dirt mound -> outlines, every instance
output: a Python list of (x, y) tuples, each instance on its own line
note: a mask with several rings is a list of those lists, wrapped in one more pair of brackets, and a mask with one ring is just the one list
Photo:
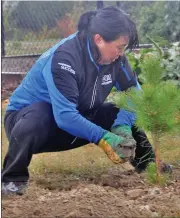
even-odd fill
[(30, 186), (26, 194), (22, 197), (14, 196), (2, 199), (2, 213), (3, 217), (84, 217), (163, 217), (176, 217), (180, 216), (180, 173), (177, 168), (174, 172), (172, 183), (168, 186), (163, 188), (149, 185), (145, 182), (143, 176), (138, 174), (131, 170), (124, 172), (112, 169), (106, 174), (104, 174), (97, 177), (79, 177), (71, 175), (48, 175), (43, 178), (39, 178), (30, 182)]

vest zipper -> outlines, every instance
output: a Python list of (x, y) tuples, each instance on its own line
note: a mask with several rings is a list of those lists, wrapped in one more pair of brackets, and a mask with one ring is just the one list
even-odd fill
[[(97, 85), (98, 77), (99, 76), (97, 75), (95, 83), (93, 89), (92, 97), (90, 105), (90, 110), (94, 105), (95, 99), (97, 90), (96, 89)], [(94, 64), (98, 71), (98, 75), (99, 74), (99, 69), (100, 71), (99, 67), (95, 62), (93, 58), (90, 50), (90, 45), (88, 37), (87, 39), (87, 46), (90, 58), (93, 64)]]
[(121, 63), (121, 67), (125, 74), (127, 79), (128, 79), (129, 82), (131, 79), (129, 76), (129, 75), (125, 67), (124, 68), (122, 61)]
[(90, 110), (94, 105), (96, 94), (96, 88), (98, 79), (98, 75), (96, 78), (96, 79), (93, 90), (92, 99), (91, 98)]

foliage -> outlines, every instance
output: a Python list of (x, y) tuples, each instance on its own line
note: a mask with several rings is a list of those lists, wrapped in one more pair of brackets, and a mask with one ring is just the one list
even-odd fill
[(124, 108), (135, 113), (137, 117), (135, 124), (140, 130), (142, 128), (147, 131), (150, 131), (152, 135), (155, 152), (156, 174), (156, 182), (161, 183), (162, 177), (160, 171), (160, 156), (159, 151), (160, 137), (165, 133), (170, 132), (172, 133), (180, 131), (180, 89), (171, 82), (173, 81), (163, 81), (163, 75), (164, 69), (161, 63), (163, 56), (163, 54), (157, 44), (154, 43), (156, 48), (157, 52), (148, 56), (146, 55), (141, 63), (142, 74), (142, 78), (144, 78), (144, 83), (142, 86), (142, 91), (132, 88), (127, 91), (123, 93), (119, 93), (114, 97), (114, 101), (119, 108)]
[(167, 35), (170, 41), (180, 41), (180, 24), (179, 19), (180, 21), (180, 1), (168, 1), (170, 2), (166, 2), (165, 9), (165, 17), (164, 17), (166, 32), (167, 30)]
[(180, 22), (179, 24), (180, 16), (180, 12), (179, 14), (180, 6), (180, 2), (178, 1), (168, 1), (170, 2), (162, 1), (148, 1), (142, 2), (134, 1), (136, 2), (131, 2), (125, 1), (127, 2), (122, 2), (120, 5), (121, 8), (131, 15), (131, 16), (136, 23), (139, 35), (140, 41), (140, 43), (147, 43), (149, 42), (145, 36), (146, 36), (146, 34), (150, 35), (159, 45), (163, 46), (167, 45), (168, 42), (176, 41), (180, 41)]
[[(4, 30), (5, 44), (14, 44), (14, 48), (18, 49), (20, 46), (19, 53), (26, 54), (26, 48), (13, 41), (20, 41), (35, 42), (56, 39), (57, 41), (76, 30), (77, 23), (81, 14), (88, 10), (92, 10), (96, 9), (96, 2), (86, 1), (74, 1), (69, 2), (63, 1), (53, 1), (49, 2), (33, 1), (3, 1), (4, 25)], [(170, 42), (179, 41), (180, 30), (179, 19), (179, 12), (180, 2), (161, 2), (151, 1), (137, 2), (139, 1), (132, 2), (124, 1), (120, 3), (120, 8), (127, 12), (136, 23), (139, 35), (140, 43), (147, 43), (151, 42), (146, 36), (146, 34), (150, 35), (162, 48), (168, 48)], [(165, 70), (164, 75), (164, 80), (173, 80), (173, 83), (180, 84), (179, 73), (179, 55), (170, 59), (169, 55), (164, 57), (162, 64)], [(139, 54), (129, 54), (130, 63), (143, 83), (143, 78), (141, 78), (141, 67), (140, 65), (146, 55), (156, 52), (154, 48), (148, 49), (144, 49), (139, 52)], [(6, 46), (6, 53), (13, 54), (17, 52), (11, 48)], [(110, 5), (116, 5), (116, 2), (105, 1), (103, 6)], [(35, 53), (40, 53), (44, 50), (44, 46), (36, 48), (37, 52)], [(172, 47), (167, 53), (171, 52)]]
[(145, 56), (151, 54), (152, 51), (153, 53), (153, 48), (146, 48), (144, 49), (140, 49), (137, 51), (136, 51), (129, 53), (127, 51), (126, 55), (128, 58), (128, 60), (132, 68), (136, 73), (139, 78), (142, 79), (140, 78), (141, 76), (141, 69), (140, 64), (143, 60)]
[(68, 15), (65, 15), (62, 19), (57, 21), (57, 25), (59, 29), (61, 37), (63, 38), (66, 37), (71, 34), (75, 32), (76, 30), (76, 26), (73, 19), (72, 19), (70, 14), (66, 14)]
[(8, 10), (4, 10), (4, 29), (7, 30), (10, 28), (9, 21), (9, 14)]
[(16, 26), (22, 29), (27, 29), (35, 31), (41, 30), (41, 29), (44, 23), (45, 24), (49, 27), (51, 28), (55, 26), (56, 24), (56, 20), (60, 19), (62, 17), (67, 13), (72, 10), (74, 3), (75, 2), (57, 1), (52, 2), (44, 1), (19, 1), (17, 5), (14, 9), (11, 14), (11, 19), (15, 21)]
[[(166, 80), (170, 80), (175, 84), (177, 84), (180, 88), (180, 42), (170, 44), (168, 49), (161, 49), (158, 44), (153, 41), (149, 36), (148, 38), (150, 39), (153, 44), (152, 48), (141, 49), (138, 53), (127, 53), (128, 59), (132, 68), (136, 73), (141, 83), (145, 82), (144, 76), (143, 78), (142, 72), (144, 69), (146, 73), (146, 71), (143, 67), (146, 61), (144, 60), (149, 60), (146, 58), (153, 56), (154, 58), (154, 71), (157, 71), (157, 66), (159, 66), (159, 62), (158, 64), (155, 63), (160, 61), (161, 68), (163, 72), (161, 72), (162, 77), (160, 78), (162, 79), (166, 81)], [(159, 56), (160, 54), (161, 58), (159, 60), (155, 58)], [(156, 76), (152, 72), (150, 76)]]
[(180, 42), (176, 42), (178, 43), (173, 43), (172, 47), (169, 49), (168, 50), (165, 55), (161, 62), (163, 67), (165, 70), (164, 74), (163, 76), (164, 80), (171, 80), (180, 87)]
[(141, 43), (148, 42), (146, 38), (145, 37), (146, 34), (148, 34), (152, 37), (162, 46), (164, 40), (168, 40), (170, 42), (175, 41), (179, 41), (180, 39), (180, 26), (179, 22), (180, 16), (179, 12), (180, 8), (180, 2), (178, 1), (169, 2), (161, 1), (157, 2), (155, 2), (150, 5), (144, 6), (137, 15), (135, 19), (137, 21), (137, 25), (139, 30), (140, 40)]
[[(147, 82), (151, 84), (157, 84), (161, 81), (162, 77), (162, 72), (165, 70), (161, 67), (160, 62), (161, 62), (160, 59), (155, 56), (154, 57), (151, 53), (149, 56), (146, 55), (143, 60), (140, 64), (141, 72), (142, 70), (141, 77), (142, 79), (143, 77), (143, 83), (147, 83)], [(153, 65), (153, 69), (152, 67)], [(157, 73), (154, 73), (155, 72)]]
[[(117, 93), (114, 98), (117, 106), (122, 107), (133, 112), (136, 112), (137, 118), (136, 123), (135, 123), (137, 127), (142, 128), (148, 131), (152, 132), (155, 130), (160, 134), (165, 133), (170, 131), (174, 132), (175, 130), (180, 132), (180, 120), (176, 120), (175, 117), (177, 117), (179, 112), (177, 108), (180, 108), (180, 90), (169, 81), (163, 82), (154, 84), (150, 83), (142, 85), (143, 92), (141, 92), (136, 89), (135, 88), (123, 93)], [(127, 98), (130, 99), (131, 105), (127, 99)], [(155, 79), (157, 77), (152, 77)]]
[[(43, 2), (39, 1), (20, 1), (14, 2), (10, 1), (5, 4), (4, 11), (5, 33), (10, 31), (11, 29), (18, 28), (25, 30), (32, 31), (41, 31), (42, 27), (46, 26), (50, 29), (56, 26), (56, 22), (60, 20), (67, 14), (70, 14), (73, 21), (77, 25), (77, 21), (82, 13), (88, 10), (92, 10), (96, 9), (96, 2), (80, 1), (52, 1), (48, 2), (48, 1)], [(130, 15), (137, 25), (137, 28), (139, 33), (140, 43), (147, 43), (150, 41), (145, 37), (148, 33), (161, 46), (166, 46), (168, 42), (180, 40), (180, 26), (179, 22), (180, 18), (179, 10), (180, 6), (180, 1), (163, 2), (165, 1), (151, 1), (137, 2), (139, 1), (131, 2), (125, 1), (120, 3), (120, 8)], [(116, 5), (116, 2), (105, 1), (103, 6), (110, 5)]]
[(138, 25), (141, 42), (141, 43), (148, 42), (147, 38), (145, 37), (147, 33), (148, 34), (151, 36), (155, 37), (159, 36), (165, 38), (166, 38), (165, 35), (164, 20), (165, 12), (164, 8), (165, 4), (164, 2), (155, 2), (152, 4), (144, 7), (141, 11), (141, 20), (139, 20), (139, 25)]
[(77, 31), (77, 25), (80, 17), (85, 11), (90, 10), (95, 10), (96, 8), (96, 2), (80, 1), (76, 1), (74, 5), (72, 10), (71, 11), (67, 13), (60, 19), (56, 21), (58, 28), (60, 32), (60, 36), (63, 38), (64, 37), (66, 37), (71, 34)]

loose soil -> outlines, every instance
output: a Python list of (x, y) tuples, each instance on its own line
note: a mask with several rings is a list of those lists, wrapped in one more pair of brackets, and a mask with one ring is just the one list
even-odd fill
[(51, 174), (45, 175), (42, 177), (33, 176), (29, 183), (29, 187), (26, 194), (22, 196), (10, 196), (2, 199), (2, 216), (5, 217), (85, 217), (134, 217), (180, 217), (180, 169), (176, 168), (173, 173), (171, 183), (167, 186), (163, 187), (159, 187), (155, 185), (149, 185), (145, 180), (143, 174), (138, 174), (132, 170), (123, 171), (119, 168), (113, 167), (107, 173), (95, 177), (89, 176), (78, 177), (74, 175)]

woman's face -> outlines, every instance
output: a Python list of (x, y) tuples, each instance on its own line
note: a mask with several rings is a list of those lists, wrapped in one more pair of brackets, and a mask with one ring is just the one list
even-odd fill
[(116, 60), (119, 56), (123, 56), (125, 49), (127, 46), (129, 42), (129, 36), (125, 35), (124, 36), (120, 36), (119, 38), (115, 40), (110, 42), (106, 42), (99, 34), (96, 34), (94, 37), (94, 41), (99, 50), (100, 54), (101, 54), (101, 58), (99, 62), (98, 63), (102, 65), (106, 65), (110, 64)]

